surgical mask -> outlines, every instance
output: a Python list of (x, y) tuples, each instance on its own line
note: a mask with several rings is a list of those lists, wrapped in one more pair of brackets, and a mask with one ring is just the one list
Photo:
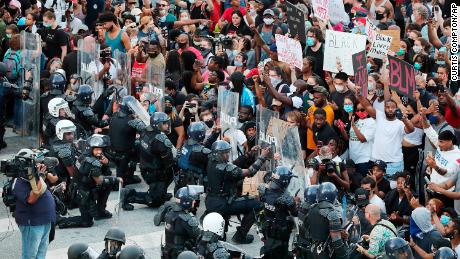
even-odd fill
[(445, 226), (450, 222), (450, 217), (446, 216), (447, 215), (442, 215), (440, 219), (441, 224)]
[(373, 82), (368, 82), (368, 91), (373, 91), (375, 88), (375, 83)]
[(376, 93), (375, 93), (377, 97), (382, 97), (384, 94), (384, 90), (382, 89), (376, 89)]
[(43, 22), (43, 26), (46, 28), (51, 28), (52, 24), (50, 24)]
[(367, 68), (368, 74), (372, 69), (372, 64), (371, 63), (367, 63)]
[(402, 48), (400, 48), (396, 53), (396, 55), (400, 56), (405, 54), (405, 50)]
[(422, 66), (420, 63), (416, 62), (415, 64), (414, 62), (414, 69), (416, 70), (420, 70)]
[(273, 77), (270, 77), (270, 80), (273, 87), (276, 87), (280, 82), (281, 84), (281, 79)]
[(361, 119), (363, 119), (367, 118), (368, 114), (366, 111), (358, 111), (354, 113)]
[(312, 46), (314, 45), (314, 41), (313, 38), (309, 37), (308, 36), (306, 43), (307, 45), (311, 47)]
[(413, 49), (416, 54), (418, 54), (422, 51), (422, 47), (420, 46), (415, 45), (414, 47), (413, 45)]
[(343, 85), (334, 85), (337, 92), (344, 92), (345, 88)]
[(263, 20), (266, 25), (271, 25), (274, 21), (274, 19), (272, 18), (264, 18)]
[(234, 63), (235, 66), (238, 67), (242, 67), (243, 65), (244, 64), (240, 61), (235, 60)]
[(344, 108), (345, 112), (349, 113), (352, 112), (353, 112), (353, 105), (351, 104), (345, 104), (343, 108)]

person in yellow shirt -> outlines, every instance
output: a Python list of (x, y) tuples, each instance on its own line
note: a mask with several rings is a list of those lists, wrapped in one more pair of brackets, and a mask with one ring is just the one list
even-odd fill
[[(308, 110), (306, 119), (310, 121), (310, 125), (312, 125), (314, 121), (314, 113), (318, 108), (322, 108), (326, 113), (326, 120), (331, 127), (333, 125), (334, 117), (334, 112), (333, 108), (327, 101), (328, 91), (322, 86), (315, 86), (311, 92), (313, 96), (314, 105), (309, 108)], [(313, 138), (313, 131), (309, 128), (307, 131), (307, 143), (308, 153), (313, 152), (316, 148), (316, 144)]]

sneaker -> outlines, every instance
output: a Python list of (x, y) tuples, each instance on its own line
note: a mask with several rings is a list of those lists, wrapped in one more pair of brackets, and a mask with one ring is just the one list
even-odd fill
[(93, 219), (97, 220), (106, 219), (112, 218), (112, 213), (108, 212), (110, 211), (104, 210), (103, 212), (99, 212), (97, 216)]

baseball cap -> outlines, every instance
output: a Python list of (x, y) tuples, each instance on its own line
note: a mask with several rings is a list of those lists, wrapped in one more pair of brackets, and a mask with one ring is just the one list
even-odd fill
[(329, 92), (328, 92), (326, 88), (322, 86), (314, 86), (311, 92), (312, 94), (316, 92), (324, 94), (327, 96)]
[(387, 167), (387, 165), (384, 161), (380, 160), (376, 160), (373, 165), (373, 166), (377, 166), (378, 167), (383, 171), (385, 172)]
[(356, 205), (360, 207), (363, 207), (368, 205), (369, 203), (369, 193), (366, 189), (362, 188), (357, 188), (355, 191), (355, 197)]
[(269, 15), (274, 16), (274, 14), (273, 10), (269, 9), (266, 9), (263, 13), (263, 15)]

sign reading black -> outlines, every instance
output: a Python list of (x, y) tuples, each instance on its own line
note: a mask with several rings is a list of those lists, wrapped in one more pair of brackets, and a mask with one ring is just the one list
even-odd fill
[(299, 36), (299, 40), (305, 43), (306, 41), (305, 26), (305, 20), (303, 11), (302, 11), (292, 4), (286, 1), (287, 11), (286, 16), (287, 14), (287, 19), (289, 27), (289, 29), (291, 37), (295, 37), (297, 35)]

